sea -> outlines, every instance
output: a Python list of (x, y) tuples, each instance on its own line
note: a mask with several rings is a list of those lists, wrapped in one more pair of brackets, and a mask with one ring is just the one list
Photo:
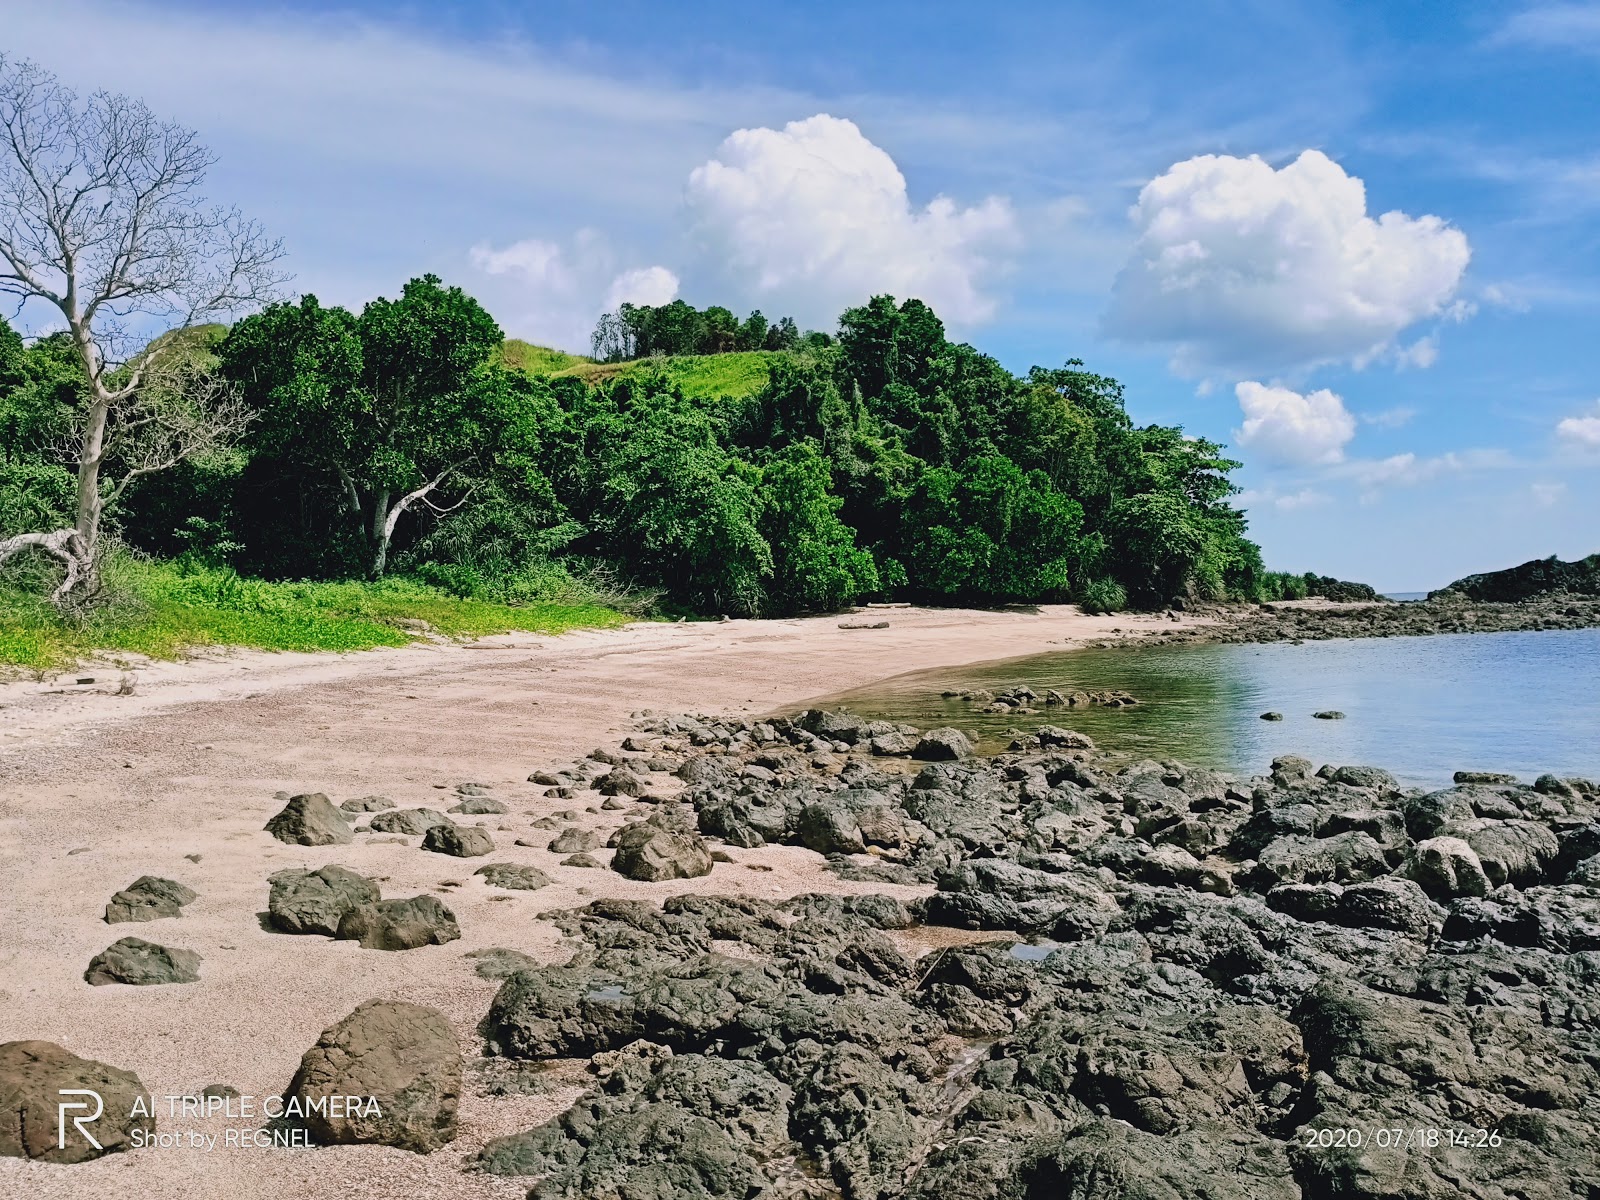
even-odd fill
[[(915, 671), (812, 702), (924, 727), (951, 725), (968, 731), (987, 753), (1001, 750), (1016, 733), (1048, 722), (1079, 730), (1114, 755), (1186, 762), (1248, 775), (1267, 771), (1273, 756), (1298, 753), (1320, 764), (1382, 766), (1409, 786), (1447, 786), (1456, 770), (1506, 771), (1531, 783), (1540, 773), (1600, 779), (1600, 629), (1585, 629), (1314, 641), (1297, 644), (1151, 645), (1067, 651), (945, 669)], [(1002, 689), (1025, 683), (1041, 697), (1035, 715), (986, 715), (976, 703), (940, 697), (943, 690)], [(1049, 690), (1127, 690), (1141, 702), (1129, 708), (1045, 708), (1041, 700)], [(1343, 719), (1317, 719), (1314, 712), (1342, 711)], [(1281, 722), (1260, 719), (1267, 710), (1282, 713)]]

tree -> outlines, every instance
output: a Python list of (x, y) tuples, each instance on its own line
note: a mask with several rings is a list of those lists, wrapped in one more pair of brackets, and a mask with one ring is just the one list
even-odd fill
[(405, 513), (425, 510), (439, 515), (456, 506), (438, 504), (440, 490), (464, 480), (489, 450), (497, 432), (500, 381), (489, 366), (503, 339), (500, 329), (478, 303), (457, 287), (445, 288), (437, 276), (429, 275), (407, 282), (399, 300), (374, 299), (357, 318), (341, 309), (322, 309), (311, 295), (297, 306), (278, 304), (236, 326), (222, 348), (223, 369), (264, 412), (256, 444), (268, 454), (303, 464), (336, 481), (338, 501), (365, 539), (369, 574), (384, 574), (396, 528)]
[(835, 610), (878, 588), (880, 579), (871, 555), (856, 545), (855, 534), (837, 515), (843, 502), (830, 492), (829, 467), (813, 442), (795, 442), (763, 470), (761, 531), (772, 551), (772, 580), (767, 590), (777, 612), (784, 613), (806, 610)]
[(58, 604), (94, 593), (102, 516), (134, 480), (238, 437), (248, 416), (232, 391), (196, 367), (190, 343), (176, 336), (145, 340), (152, 323), (181, 330), (267, 299), (283, 278), (274, 269), (282, 247), (233, 209), (205, 208), (198, 191), (213, 160), (190, 129), (159, 120), (145, 105), (127, 97), (99, 91), (84, 101), (35, 64), (0, 57), (0, 291), (54, 310), (64, 322), (86, 379), (86, 402), (74, 416), (71, 459), (77, 482), (71, 526), (17, 534), (0, 542), (0, 562), (32, 547), (56, 557), (66, 570), (52, 597)]

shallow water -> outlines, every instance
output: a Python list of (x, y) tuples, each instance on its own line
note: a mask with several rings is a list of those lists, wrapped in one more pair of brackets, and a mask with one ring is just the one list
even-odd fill
[[(1067, 652), (907, 674), (825, 699), (825, 705), (924, 726), (949, 724), (976, 734), (983, 750), (1002, 749), (1012, 731), (1053, 723), (1080, 730), (1114, 753), (1165, 758), (1247, 773), (1263, 772), (1275, 755), (1297, 752), (1320, 763), (1381, 765), (1409, 784), (1446, 784), (1457, 769), (1507, 771), (1531, 780), (1540, 774), (1600, 776), (1600, 629), (1587, 629), (1248, 645), (1153, 646)], [(984, 715), (975, 704), (939, 696), (944, 689), (1002, 689), (1026, 682), (1041, 698), (1035, 715)], [(1141, 700), (1127, 709), (1043, 707), (1045, 689), (1123, 689)], [(1344, 721), (1316, 720), (1311, 713), (1331, 709), (1346, 713)], [(1281, 723), (1260, 720), (1267, 709), (1283, 713)]]

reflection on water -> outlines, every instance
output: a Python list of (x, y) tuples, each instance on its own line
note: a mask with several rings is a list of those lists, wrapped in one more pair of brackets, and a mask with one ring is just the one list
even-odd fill
[[(1320, 763), (1362, 763), (1385, 767), (1410, 784), (1439, 785), (1459, 769), (1509, 771), (1530, 780), (1542, 773), (1600, 775), (1600, 629), (1587, 629), (1255, 645), (1165, 646), (1066, 652), (904, 675), (816, 702), (927, 727), (949, 723), (976, 735), (983, 751), (1002, 749), (1012, 731), (1054, 722), (1087, 733), (1106, 750), (1133, 756), (1164, 758), (1248, 773), (1262, 772), (1275, 755), (1298, 752)], [(1124, 689), (1142, 701), (1131, 709), (1039, 707), (1035, 716), (983, 714), (977, 705), (939, 695), (945, 689), (999, 691), (1026, 682), (1042, 697), (1046, 689)], [(1329, 708), (1346, 713), (1344, 721), (1314, 720), (1311, 714)], [(1282, 723), (1259, 720), (1267, 709), (1284, 713)]]

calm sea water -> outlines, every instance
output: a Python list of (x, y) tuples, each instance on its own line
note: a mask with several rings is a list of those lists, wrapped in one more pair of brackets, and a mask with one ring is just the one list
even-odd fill
[[(1377, 765), (1418, 786), (1446, 784), (1457, 769), (1508, 771), (1530, 780), (1547, 771), (1562, 775), (1600, 776), (1600, 629), (1590, 629), (1251, 645), (1172, 646), (1062, 652), (958, 668), (914, 672), (824, 699), (827, 705), (924, 726), (951, 724), (975, 734), (986, 751), (1002, 747), (1013, 729), (1053, 722), (1083, 731), (1111, 752), (1178, 760), (1245, 773), (1263, 772), (1277, 754), (1298, 753), (1320, 763)], [(939, 696), (946, 688), (998, 690), (1026, 682), (1042, 697), (1046, 688), (1123, 689), (1142, 700), (1129, 709), (1041, 709), (1032, 717), (982, 714), (977, 706)], [(1311, 713), (1331, 709), (1346, 713), (1344, 721), (1316, 720)], [(1283, 713), (1282, 723), (1260, 720), (1267, 709)]]

